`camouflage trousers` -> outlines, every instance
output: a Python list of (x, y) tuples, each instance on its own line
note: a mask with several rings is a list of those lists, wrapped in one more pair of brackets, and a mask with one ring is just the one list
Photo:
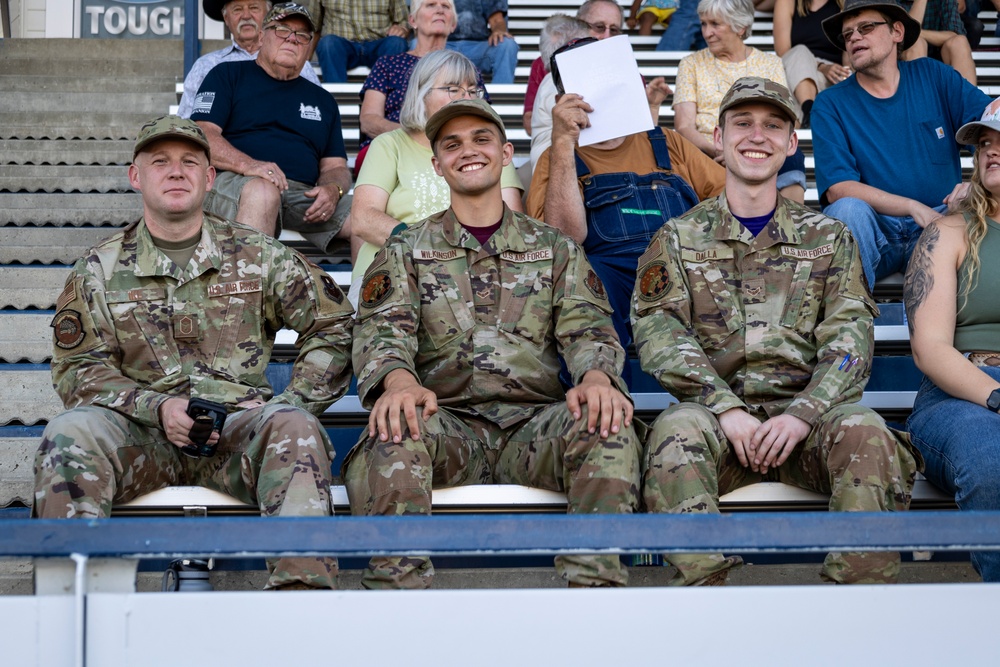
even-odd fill
[[(113, 411), (98, 407), (79, 407), (63, 413), (47, 424), (35, 461), (35, 492), (34, 515), (41, 518), (90, 518), (109, 517), (113, 504), (126, 502), (144, 494), (171, 485), (198, 485), (224, 492), (244, 502), (259, 505), (263, 516), (329, 516), (332, 512), (330, 489), (333, 449), (320, 422), (308, 412), (289, 405), (269, 404), (260, 408), (229, 414), (215, 457), (190, 459), (166, 439), (162, 430), (138, 424)], [(336, 558), (281, 558), (268, 560), (270, 575), (266, 589), (301, 582), (317, 588), (336, 588), (338, 566)]]
[[(566, 492), (569, 513), (633, 513), (638, 507), (639, 461), (641, 442), (631, 426), (605, 439), (586, 431), (586, 408), (580, 420), (574, 420), (563, 402), (541, 408), (530, 420), (504, 429), (491, 422), (442, 408), (424, 423), (420, 441), (405, 434), (400, 443), (386, 442), (364, 435), (345, 461), (344, 475), (353, 515), (431, 514), (431, 489), (492, 482), (521, 485)], [(429, 559), (414, 557), (374, 557), (362, 578), (363, 587), (418, 589), (429, 587), (435, 571)], [(555, 569), (564, 580), (583, 586), (626, 586), (628, 573), (617, 556), (556, 556)]]
[[(906, 434), (896, 434), (875, 411), (855, 404), (838, 405), (823, 415), (807, 437), (781, 466), (768, 472), (766, 478), (739, 463), (714, 414), (701, 405), (684, 403), (665, 410), (654, 423), (644, 452), (643, 499), (648, 512), (676, 512), (719, 513), (718, 496), (759, 481), (778, 481), (830, 495), (830, 511), (902, 511), (908, 508), (915, 476), (921, 464), (919, 454), (913, 455)], [(824, 579), (839, 583), (894, 583), (899, 571), (899, 553), (890, 552), (868, 552), (864, 553), (831, 553), (826, 556), (821, 575)], [(725, 558), (720, 554), (670, 554), (665, 558), (678, 569), (672, 585), (697, 585), (713, 574), (741, 563), (738, 557)]]

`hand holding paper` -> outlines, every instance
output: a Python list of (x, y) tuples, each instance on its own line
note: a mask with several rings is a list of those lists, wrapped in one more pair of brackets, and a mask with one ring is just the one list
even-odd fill
[(589, 126), (581, 125), (579, 145), (584, 146), (652, 129), (653, 125), (642, 79), (628, 37), (619, 35), (556, 54), (555, 58), (565, 92), (579, 94), (593, 110), (589, 114)]

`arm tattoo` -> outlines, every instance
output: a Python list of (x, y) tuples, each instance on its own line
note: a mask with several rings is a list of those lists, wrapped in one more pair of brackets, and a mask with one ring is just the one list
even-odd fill
[(934, 282), (932, 260), (933, 254), (940, 237), (940, 229), (936, 223), (932, 222), (922, 232), (909, 263), (906, 273), (904, 285), (904, 303), (909, 332), (912, 337), (914, 331), (913, 318), (917, 310), (923, 303), (933, 288)]

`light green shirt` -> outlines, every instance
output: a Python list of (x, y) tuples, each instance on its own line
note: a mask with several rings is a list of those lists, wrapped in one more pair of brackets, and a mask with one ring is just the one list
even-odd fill
[[(355, 186), (370, 185), (378, 187), (389, 194), (385, 213), (401, 222), (410, 225), (448, 208), (450, 204), (450, 190), (444, 178), (436, 174), (431, 163), (432, 151), (413, 140), (403, 128), (380, 135), (372, 141)], [(352, 272), (352, 280), (356, 281), (363, 276), (380, 247), (366, 241), (360, 250)], [(503, 169), (501, 184), (503, 188), (522, 188), (513, 163)]]

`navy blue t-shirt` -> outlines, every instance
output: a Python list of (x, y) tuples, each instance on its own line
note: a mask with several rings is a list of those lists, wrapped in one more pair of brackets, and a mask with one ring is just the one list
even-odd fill
[(322, 88), (299, 76), (286, 82), (274, 79), (255, 61), (220, 63), (206, 77), (195, 99), (191, 120), (212, 122), (222, 128), (223, 137), (237, 149), (257, 160), (274, 162), (281, 168), (287, 178), (311, 185), (317, 182), (320, 159), (328, 157), (347, 157), (342, 134), (339, 110), (331, 95)]

